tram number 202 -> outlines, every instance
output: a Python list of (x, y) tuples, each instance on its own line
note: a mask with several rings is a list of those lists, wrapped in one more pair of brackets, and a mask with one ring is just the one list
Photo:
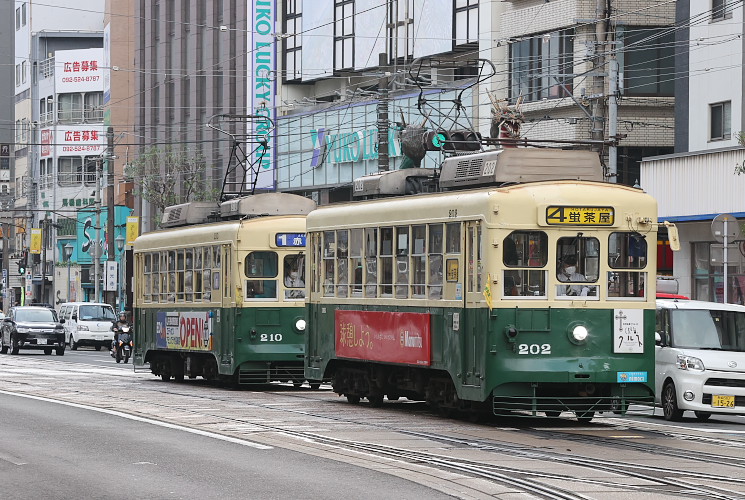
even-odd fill
[(260, 337), (260, 341), (263, 342), (280, 342), (283, 340), (283, 336), (280, 332), (276, 334), (261, 334)]
[(518, 349), (518, 354), (523, 355), (551, 355), (551, 344), (519, 344)]

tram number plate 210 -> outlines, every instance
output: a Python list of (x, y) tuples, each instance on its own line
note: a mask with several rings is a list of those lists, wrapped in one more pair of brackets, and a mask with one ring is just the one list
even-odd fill
[(551, 344), (518, 344), (518, 355), (551, 355)]
[(735, 396), (712, 395), (712, 407), (726, 407), (735, 408)]

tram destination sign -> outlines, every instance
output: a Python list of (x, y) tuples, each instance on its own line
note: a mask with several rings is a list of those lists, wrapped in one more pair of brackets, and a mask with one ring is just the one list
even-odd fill
[(567, 206), (559, 206), (554, 205), (546, 207), (546, 224), (551, 225), (593, 226), (614, 226), (614, 216), (614, 207)]
[(275, 242), (276, 246), (281, 247), (305, 247), (306, 243), (306, 233), (276, 233), (275, 238)]

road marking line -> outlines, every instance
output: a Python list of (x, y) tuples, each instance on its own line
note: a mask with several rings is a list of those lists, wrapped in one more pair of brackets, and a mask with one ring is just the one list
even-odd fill
[(114, 410), (104, 409), (82, 404), (56, 400), (49, 398), (0, 390), (0, 394), (20, 397), (58, 404), (107, 414), (140, 422), (147, 423), (171, 429), (183, 431), (232, 443), (263, 450), (273, 449), (274, 447), (248, 441), (243, 439), (227, 436), (207, 431), (197, 429), (129, 414)]

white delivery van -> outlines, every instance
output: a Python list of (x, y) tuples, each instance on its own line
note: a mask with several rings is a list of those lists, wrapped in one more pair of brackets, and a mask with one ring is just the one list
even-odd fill
[(98, 351), (103, 346), (109, 348), (113, 339), (112, 323), (117, 319), (115, 313), (111, 305), (104, 303), (75, 302), (61, 304), (59, 311), (60, 318), (64, 319), (65, 341), (73, 351), (79, 346), (94, 346)]
[(712, 413), (731, 414), (745, 414), (745, 306), (689, 300), (668, 300), (658, 299), (657, 304), (655, 357), (656, 355), (655, 393), (656, 405), (662, 407), (665, 420), (681, 420), (684, 411), (694, 411), (697, 420), (706, 421)]

